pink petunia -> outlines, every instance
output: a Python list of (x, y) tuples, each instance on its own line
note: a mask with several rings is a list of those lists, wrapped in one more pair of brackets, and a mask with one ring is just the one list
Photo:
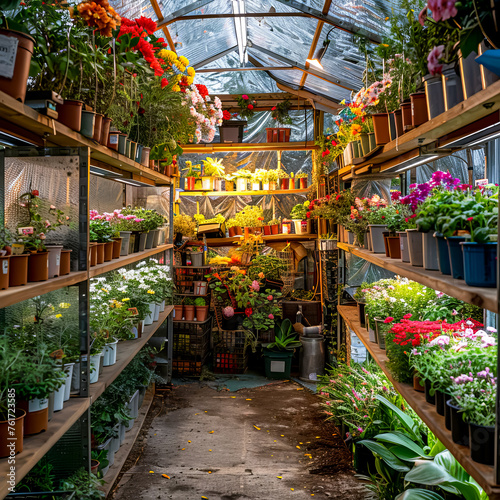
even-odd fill
[(446, 20), (456, 16), (458, 12), (455, 6), (456, 0), (428, 0), (428, 7), (432, 14), (433, 19), (437, 22), (440, 21), (446, 21)]
[(444, 45), (440, 45), (434, 47), (429, 54), (427, 58), (428, 64), (428, 69), (430, 74), (434, 76), (442, 73), (443, 64), (438, 61), (443, 57), (444, 51)]

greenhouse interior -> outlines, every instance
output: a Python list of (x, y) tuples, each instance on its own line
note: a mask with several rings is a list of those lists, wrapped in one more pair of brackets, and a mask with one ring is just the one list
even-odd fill
[(265, 500), (343, 499), (348, 500), (500, 500), (500, 401), (498, 397), (498, 204), (500, 177), (500, 1), (487, 0), (0, 0), (0, 499), (85, 500)]

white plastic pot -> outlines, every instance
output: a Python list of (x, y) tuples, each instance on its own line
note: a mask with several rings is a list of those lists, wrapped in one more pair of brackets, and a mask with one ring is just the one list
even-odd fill
[(263, 183), (263, 190), (268, 191), (270, 190), (270, 183)]
[(150, 303), (149, 305), (150, 313), (145, 317), (144, 321), (144, 325), (146, 325), (147, 326), (152, 324), (153, 322), (154, 315), (155, 311), (155, 305), (154, 303)]
[(160, 305), (160, 313), (164, 312), (165, 308), (165, 300), (163, 300)]
[(64, 405), (65, 385), (62, 385), (58, 390), (54, 392), (54, 404), (53, 411), (56, 412), (62, 410)]
[(89, 383), (92, 384), (97, 382), (99, 378), (99, 371), (100, 359), (103, 353), (99, 353), (99, 354), (91, 356), (90, 357), (90, 379)]
[(157, 303), (153, 305), (155, 305), (155, 307), (153, 317), (153, 321), (155, 322), (159, 320), (160, 308), (160, 304), (158, 303)]
[(64, 401), (70, 400), (71, 385), (73, 374), (74, 367), (75, 363), (68, 363), (64, 365), (64, 370), (67, 376), (66, 381), (64, 386)]
[(117, 348), (118, 340), (114, 338), (114, 341), (106, 344), (104, 349), (103, 364), (104, 367), (113, 365), (116, 363), (117, 355)]
[(248, 179), (244, 178), (237, 178), (236, 181), (236, 191), (247, 191)]
[(310, 221), (308, 220), (299, 220), (293, 219), (294, 224), (295, 228), (295, 233), (298, 234), (309, 234), (310, 232)]

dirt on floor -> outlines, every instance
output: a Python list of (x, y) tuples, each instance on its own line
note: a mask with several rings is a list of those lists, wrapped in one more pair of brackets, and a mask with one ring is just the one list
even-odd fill
[(273, 498), (277, 500), (315, 498), (320, 499), (333, 498), (347, 500), (362, 500), (366, 495), (366, 490), (361, 482), (354, 477), (351, 455), (334, 425), (326, 421), (317, 397), (299, 384), (288, 382), (274, 382), (254, 389), (244, 389), (234, 392), (212, 390), (201, 383), (177, 386), (170, 390), (158, 391), (141, 433), (109, 498), (143, 500), (163, 499), (186, 500), (204, 499), (213, 500), (263, 500)]

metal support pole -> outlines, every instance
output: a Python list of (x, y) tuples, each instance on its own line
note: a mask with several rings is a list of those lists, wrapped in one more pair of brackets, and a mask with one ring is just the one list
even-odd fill
[[(496, 415), (495, 426), (495, 454), (494, 467), (495, 483), (500, 485), (500, 407), (500, 377), (497, 377)], [(498, 226), (498, 232), (497, 255), (500, 255), (500, 213), (499, 213), (497, 222)], [(500, 373), (500, 344), (497, 343), (497, 373)], [(497, 285), (497, 312), (500, 312), (500, 291)], [(497, 283), (500, 283), (500, 266), (497, 265)], [(498, 314), (497, 316), (497, 330), (498, 328)], [(494, 170), (498, 172), (498, 168)]]

